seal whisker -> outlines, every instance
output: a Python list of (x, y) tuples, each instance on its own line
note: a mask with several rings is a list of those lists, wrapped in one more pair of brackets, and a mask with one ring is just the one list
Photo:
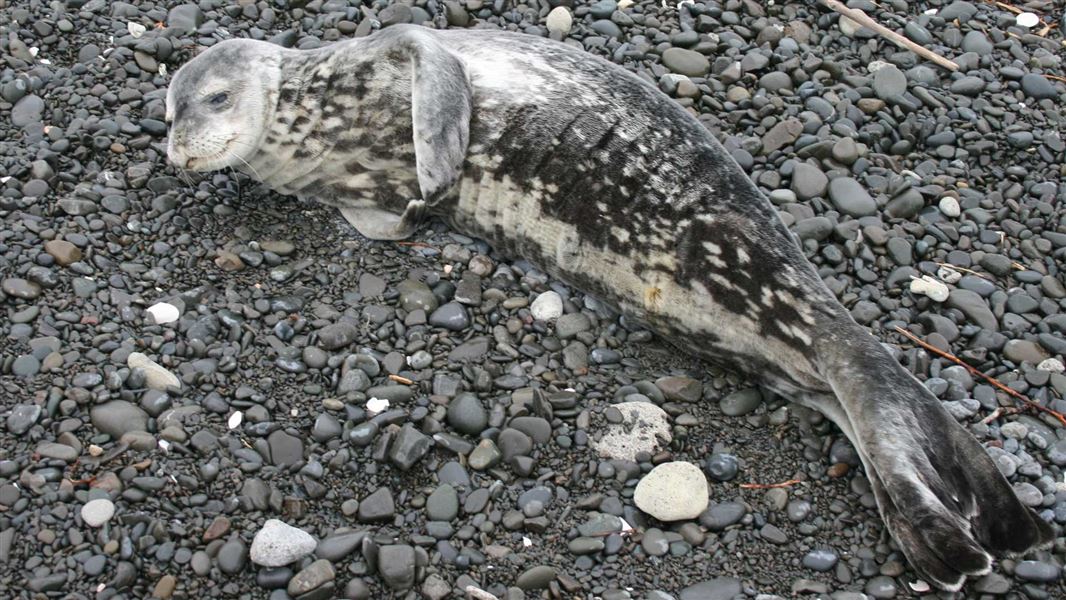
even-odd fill
[(238, 160), (241, 162), (251, 170), (255, 176), (258, 181), (263, 181), (263, 178), (254, 167), (252, 167), (248, 161), (234, 152), (227, 149), (224, 152), (229, 155), (229, 156)]

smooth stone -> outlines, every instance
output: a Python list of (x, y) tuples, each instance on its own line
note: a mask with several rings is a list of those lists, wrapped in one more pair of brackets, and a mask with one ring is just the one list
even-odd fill
[(697, 517), (707, 508), (709, 501), (708, 488), (706, 479), (698, 466), (686, 462), (676, 461), (658, 465), (642, 478), (635, 489), (633, 499), (638, 508), (657, 519), (664, 522), (693, 519)]
[(681, 48), (671, 47), (663, 52), (662, 57), (662, 64), (673, 72), (692, 77), (704, 77), (710, 70), (710, 63), (707, 57), (695, 51)]
[(727, 577), (721, 577), (710, 580), (704, 581), (682, 589), (679, 594), (679, 600), (731, 600), (741, 593), (741, 582), (735, 578)]
[(388, 488), (382, 487), (376, 490), (359, 503), (358, 512), (358, 521), (365, 523), (382, 523), (391, 521), (395, 513), (395, 504), (391, 492)]
[(454, 487), (448, 484), (442, 484), (435, 489), (433, 493), (427, 498), (425, 507), (428, 519), (434, 521), (450, 521), (456, 518), (459, 512), (459, 497)]
[(555, 568), (547, 565), (539, 565), (528, 569), (519, 575), (515, 583), (517, 587), (525, 591), (537, 590), (546, 588), (551, 582), (555, 580), (557, 573)]
[(828, 185), (828, 195), (834, 206), (842, 212), (853, 217), (861, 217), (874, 215), (877, 211), (877, 204), (862, 185), (855, 179), (848, 177), (839, 177), (830, 181)]
[(297, 597), (319, 588), (334, 580), (337, 574), (329, 560), (320, 559), (315, 561), (300, 571), (289, 581), (286, 591), (293, 597)]
[(488, 413), (477, 396), (471, 393), (464, 392), (456, 395), (449, 404), (446, 415), (447, 421), (450, 426), (461, 433), (474, 436), (480, 434), (488, 425)]
[(154, 361), (144, 354), (139, 352), (131, 352), (127, 358), (127, 365), (130, 369), (139, 368), (143, 370), (145, 374), (145, 381), (148, 388), (164, 391), (170, 388), (181, 388), (181, 382), (178, 377)]
[(148, 414), (138, 406), (123, 400), (114, 400), (107, 403), (90, 408), (90, 419), (94, 427), (101, 432), (106, 433), (115, 439), (121, 438), (124, 434), (134, 431), (146, 431), (148, 427)]
[(247, 548), (241, 540), (235, 538), (225, 543), (219, 550), (216, 559), (221, 572), (228, 575), (233, 575), (238, 573), (243, 570), (247, 560), (248, 554)]
[(88, 525), (95, 528), (103, 526), (107, 522), (114, 516), (116, 508), (111, 500), (104, 498), (98, 498), (88, 502), (82, 507), (80, 512), (82, 520)]
[(417, 562), (415, 550), (411, 546), (395, 544), (382, 546), (379, 550), (378, 565), (380, 575), (389, 588), (400, 591), (409, 589), (414, 586), (416, 578)]
[(763, 398), (759, 388), (747, 388), (749, 389), (740, 390), (726, 396), (720, 400), (719, 404), (723, 413), (728, 416), (742, 416), (753, 412), (762, 404)]

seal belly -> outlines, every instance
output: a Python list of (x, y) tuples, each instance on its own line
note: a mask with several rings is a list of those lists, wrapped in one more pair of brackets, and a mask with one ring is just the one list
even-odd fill
[[(699, 356), (710, 360), (741, 365), (747, 370), (760, 369), (764, 362), (760, 357), (769, 355), (789, 357), (792, 366), (786, 369), (787, 376), (772, 382), (782, 391), (821, 390), (824, 386), (804, 354), (774, 339), (764, 339), (753, 335), (761, 326), (754, 317), (731, 310), (696, 278), (685, 277), (677, 252), (671, 247), (638, 255), (615, 252), (606, 245), (591, 242), (576, 225), (555, 217), (545, 210), (544, 191), (529, 191), (506, 176), (474, 169), (461, 179), (456, 200), (446, 216), (455, 229), (483, 238), (504, 254), (526, 258), (553, 276), (593, 295), (622, 312), (642, 322), (672, 342)], [(621, 228), (615, 235), (636, 236), (641, 232)], [(769, 346), (777, 346), (772, 353), (767, 352)]]

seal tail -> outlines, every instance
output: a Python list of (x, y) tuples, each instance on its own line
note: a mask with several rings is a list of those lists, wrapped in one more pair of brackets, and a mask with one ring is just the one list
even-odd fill
[(861, 327), (852, 323), (817, 341), (816, 362), (834, 392), (836, 407), (828, 413), (851, 439), (862, 459), (882, 516), (892, 536), (917, 572), (926, 580), (945, 590), (959, 590), (967, 575), (981, 575), (991, 568), (991, 555), (1013, 555), (1050, 544), (1055, 539), (1052, 527), (1029, 508), (1023, 505), (981, 444), (944, 409), (937, 398), (907, 371)]

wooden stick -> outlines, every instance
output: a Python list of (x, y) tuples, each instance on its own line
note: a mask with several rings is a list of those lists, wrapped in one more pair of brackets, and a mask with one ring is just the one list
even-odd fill
[(1056, 411), (1036, 403), (1025, 396), (1002, 383), (995, 378), (986, 374), (951, 354), (943, 351), (923, 341), (913, 334), (899, 326), (895, 326), (896, 331), (928, 351), (962, 366), (972, 374), (981, 377), (997, 388), (1023, 403), (1027, 407), (1050, 414), (1066, 427), (1066, 416)]
[(1025, 12), (1024, 10), (1012, 5), (1007, 3), (994, 0), (984, 0), (988, 3), (996, 5), (998, 7), (1013, 13), (1018, 14)]
[(787, 481), (778, 483), (768, 484), (748, 483), (739, 485), (742, 489), (768, 489), (789, 487), (796, 484), (801, 483), (802, 480), (798, 479), (792, 479)]
[(984, 279), (992, 281), (991, 277), (985, 274), (966, 268), (958, 266), (948, 263), (940, 262), (936, 262), (937, 265), (961, 272), (965, 272)]
[(928, 49), (921, 46), (901, 35), (885, 27), (861, 11), (849, 8), (837, 0), (818, 0), (824, 6), (854, 21), (859, 24), (872, 30), (893, 43), (937, 64), (942, 67), (951, 71), (956, 71), (960, 68), (956, 63)]

